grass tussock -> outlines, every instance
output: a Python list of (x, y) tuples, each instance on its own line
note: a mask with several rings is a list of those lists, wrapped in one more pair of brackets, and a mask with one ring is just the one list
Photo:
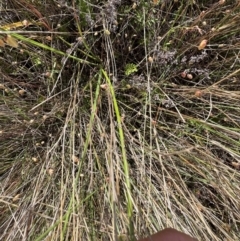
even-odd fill
[(176, 228), (203, 240), (240, 240), (240, 227), (240, 150), (240, 62), (239, 58), (240, 42), (240, 6), (238, 1), (126, 1), (122, 0), (96, 1), (41, 1), (20, 0), (16, 1), (3, 1), (0, 5), (0, 193), (0, 240), (133, 240), (168, 226)]

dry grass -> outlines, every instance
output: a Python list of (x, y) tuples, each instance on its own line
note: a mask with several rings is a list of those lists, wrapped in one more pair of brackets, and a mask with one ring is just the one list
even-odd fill
[[(8, 45), (0, 49), (0, 190), (0, 240), (124, 240), (133, 240), (168, 226), (176, 228), (204, 240), (239, 240), (240, 226), (240, 151), (240, 83), (239, 38), (240, 6), (237, 1), (187, 1), (162, 1), (155, 5), (139, 1), (134, 5), (124, 1), (106, 1), (101, 4), (95, 2), (75, 1), (64, 4), (59, 1), (46, 1), (45, 6), (38, 1), (21, 0), (2, 3), (0, 22), (1, 34), (4, 42), (6, 30), (18, 43), (17, 49)], [(7, 25), (25, 20), (30, 21), (31, 25), (5, 30)], [(207, 40), (207, 45), (202, 49), (198, 49), (202, 40)]]

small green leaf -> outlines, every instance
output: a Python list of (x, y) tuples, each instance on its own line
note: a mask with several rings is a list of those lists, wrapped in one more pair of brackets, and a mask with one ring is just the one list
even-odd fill
[(126, 65), (125, 68), (125, 75), (128, 76), (132, 74), (133, 73), (138, 71), (137, 67), (138, 66), (132, 63), (130, 63)]

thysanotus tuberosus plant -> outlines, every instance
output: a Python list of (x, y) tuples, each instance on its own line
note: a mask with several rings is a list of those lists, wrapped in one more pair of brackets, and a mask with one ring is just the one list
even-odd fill
[(62, 240), (133, 240), (170, 226), (203, 240), (240, 240), (240, 235), (240, 74), (240, 2), (236, 0), (199, 1), (139, 0), (92, 0), (51, 0), (47, 1), (19, 0), (3, 0), (0, 4), (0, 211), (0, 240)]

